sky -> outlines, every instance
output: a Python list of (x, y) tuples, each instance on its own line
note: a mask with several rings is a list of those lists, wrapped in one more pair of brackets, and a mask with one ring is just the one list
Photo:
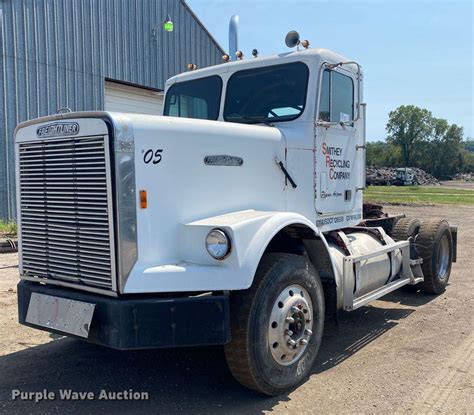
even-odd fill
[(298, 30), (302, 39), (308, 39), (312, 47), (320, 47), (330, 49), (360, 63), (364, 72), (364, 100), (367, 104), (367, 140), (372, 141), (383, 140), (387, 137), (385, 127), (388, 120), (388, 113), (401, 105), (411, 104), (431, 110), (435, 117), (443, 118), (464, 128), (464, 137), (474, 137), (474, 119), (473, 52), (474, 34), (473, 23), (474, 17), (473, 0), (454, 1), (448, 0), (399, 0), (395, 1), (373, 0), (335, 0), (331, 1), (309, 0), (187, 0), (188, 4), (222, 47), (228, 52), (228, 26), (230, 17), (237, 13), (240, 18), (240, 48), (248, 58), (251, 54), (251, 49), (257, 48), (261, 56), (288, 51), (283, 39), (289, 30)]

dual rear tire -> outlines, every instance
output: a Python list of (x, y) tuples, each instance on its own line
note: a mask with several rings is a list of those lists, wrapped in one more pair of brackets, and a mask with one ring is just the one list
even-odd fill
[(421, 267), (425, 281), (414, 286), (405, 286), (407, 290), (420, 289), (425, 293), (434, 294), (440, 294), (444, 292), (448, 283), (453, 259), (454, 247), (450, 227), (446, 220), (430, 220), (422, 222), (414, 218), (402, 218), (395, 224), (392, 232), (392, 236), (396, 241), (407, 240), (411, 238), (417, 256), (423, 259)]

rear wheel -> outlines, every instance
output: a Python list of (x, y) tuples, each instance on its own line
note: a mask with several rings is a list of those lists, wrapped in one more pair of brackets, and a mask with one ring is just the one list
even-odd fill
[(402, 218), (397, 221), (394, 226), (392, 232), (392, 236), (395, 241), (402, 241), (407, 240), (411, 237), (415, 237), (419, 230), (421, 226), (421, 222), (419, 219), (407, 217), (408, 218)]
[(444, 292), (448, 282), (451, 270), (453, 255), (453, 243), (450, 229), (448, 223), (444, 220), (430, 220), (432, 221), (423, 222), (420, 228), (416, 241), (417, 250), (423, 261), (421, 265), (424, 276), (424, 281), (418, 285), (422, 291), (432, 294), (440, 294)]
[[(393, 227), (391, 237), (396, 241), (405, 241), (412, 237), (414, 241), (421, 226), (421, 221), (418, 219), (409, 217), (405, 217), (398, 220)], [(405, 285), (401, 287), (401, 290), (408, 292), (415, 292), (419, 289), (418, 285)], [(411, 247), (411, 252), (410, 257), (413, 258), (418, 256)]]
[(303, 256), (280, 253), (265, 254), (258, 267), (252, 287), (247, 290), (234, 292), (231, 297), (231, 342), (224, 347), (228, 365), (233, 375), (240, 383), (249, 388), (268, 395), (276, 395), (286, 392), (301, 383), (309, 375), (320, 346), (324, 322), (324, 297), (322, 285), (315, 269)]

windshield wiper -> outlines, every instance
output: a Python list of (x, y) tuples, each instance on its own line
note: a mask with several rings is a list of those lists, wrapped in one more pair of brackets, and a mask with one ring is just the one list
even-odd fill
[(262, 123), (268, 126), (273, 127), (274, 127), (274, 125), (264, 118), (260, 117), (257, 117), (240, 115), (237, 117), (230, 117), (234, 120), (236, 120), (240, 119), (252, 121), (255, 123)]

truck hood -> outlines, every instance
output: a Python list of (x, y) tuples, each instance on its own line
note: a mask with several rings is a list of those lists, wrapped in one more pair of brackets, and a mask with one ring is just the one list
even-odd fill
[(175, 263), (180, 261), (178, 234), (181, 225), (215, 216), (250, 209), (266, 211), (286, 211), (285, 179), (274, 159), (285, 160), (285, 140), (280, 130), (272, 127), (169, 117), (159, 117), (140, 115), (123, 115), (133, 130), (136, 192), (147, 191), (147, 208), (140, 208), (137, 199), (137, 227), (139, 263), (142, 268), (151, 265)]

